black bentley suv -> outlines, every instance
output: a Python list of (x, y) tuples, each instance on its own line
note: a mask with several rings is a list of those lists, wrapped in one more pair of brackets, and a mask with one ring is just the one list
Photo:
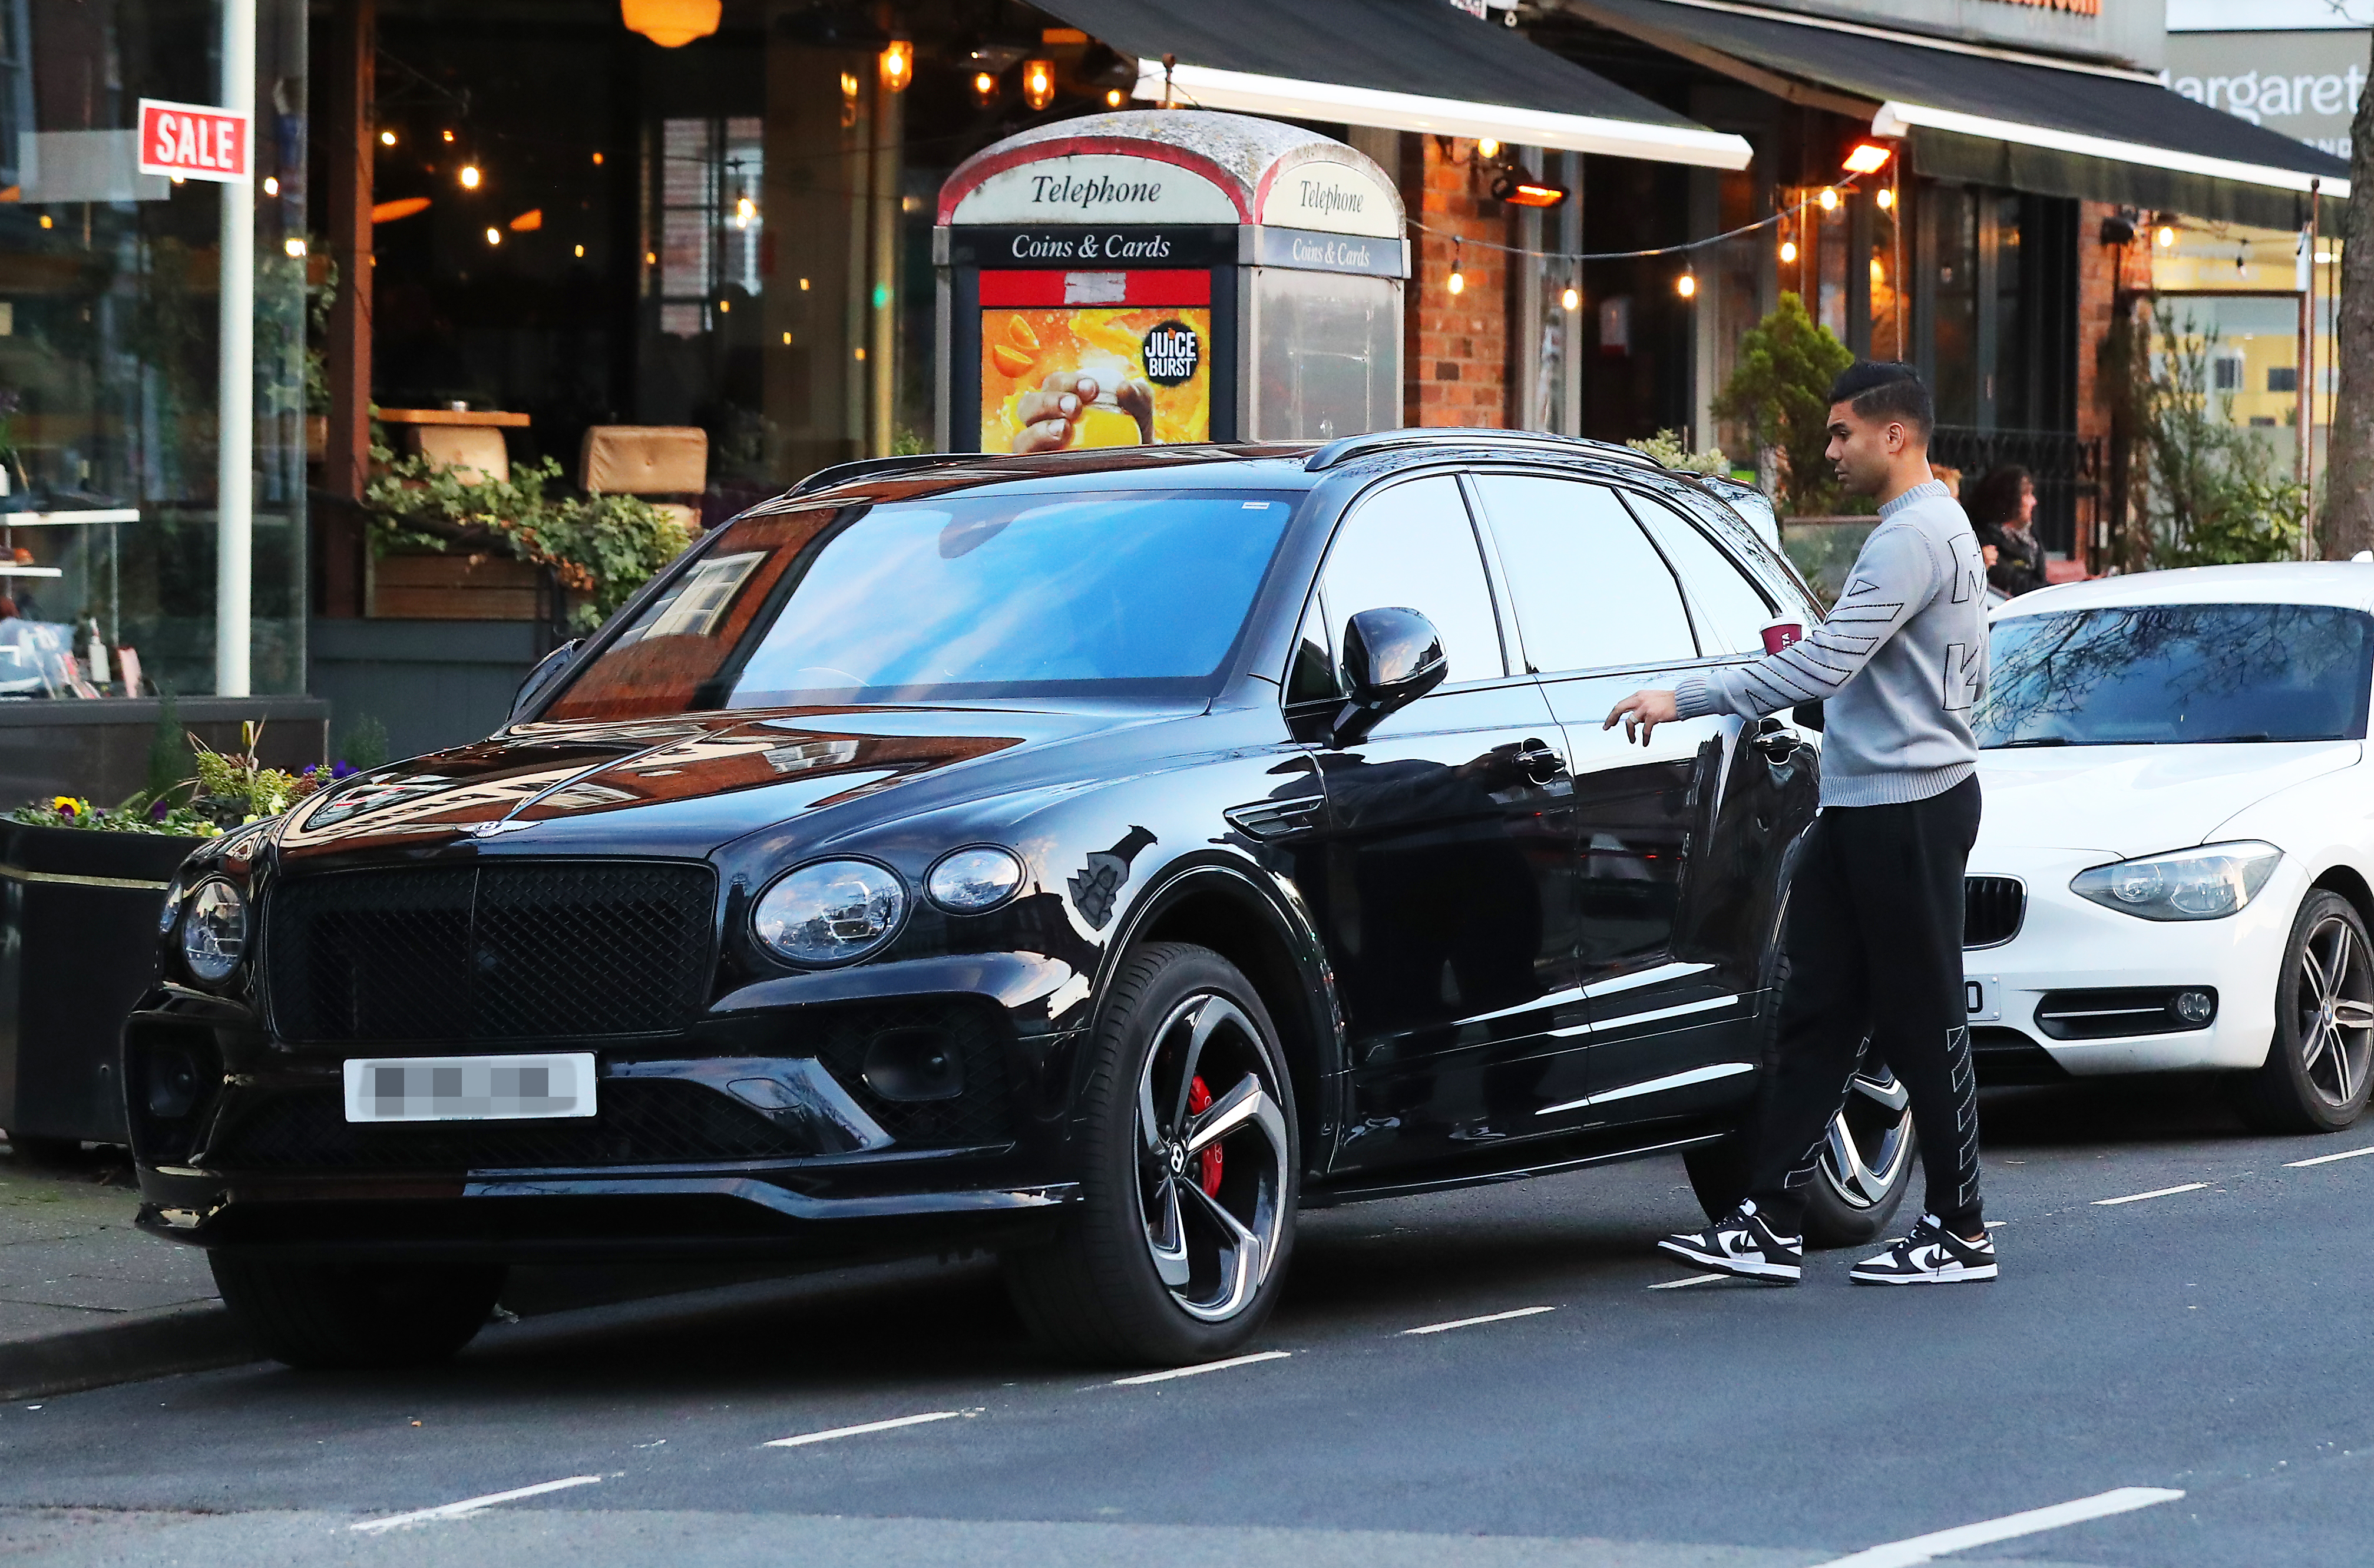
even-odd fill
[[(540, 665), (493, 738), (360, 775), (196, 851), (167, 895), (159, 979), (127, 1025), (125, 1079), (147, 1229), (207, 1247), (224, 1296), (274, 1354), (297, 1364), (391, 1364), (450, 1354), (488, 1318), (511, 1262), (760, 1254), (810, 1259), (981, 1247), (1001, 1255), (1020, 1313), (1055, 1348), (1108, 1361), (1173, 1362), (1224, 1355), (1256, 1331), (1287, 1275), (1299, 1209), (1684, 1151), (1709, 1202), (1735, 1196), (1734, 1129), (1753, 1096), (1774, 1004), (1785, 872), (1817, 798), (1816, 742), (1785, 720), (1672, 722), (1643, 747), (1601, 727), (1616, 698), (1703, 663), (1748, 659), (1817, 613), (1747, 487), (1670, 472), (1621, 447), (1499, 432), (1400, 431), (1310, 445), (889, 459), (833, 468), (713, 531), (590, 638)], [(1900, 1093), (1874, 1064), (1835, 1122), (1815, 1225), (1841, 1242), (1875, 1231), (1899, 1198), (1911, 1151)]]

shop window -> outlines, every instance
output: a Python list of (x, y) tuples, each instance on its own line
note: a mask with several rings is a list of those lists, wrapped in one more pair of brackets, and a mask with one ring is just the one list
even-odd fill
[(663, 334), (692, 338), (711, 330), (719, 309), (730, 310), (735, 298), (755, 298), (762, 289), (763, 211), (760, 205), (764, 158), (761, 117), (669, 118), (661, 121), (659, 325)]

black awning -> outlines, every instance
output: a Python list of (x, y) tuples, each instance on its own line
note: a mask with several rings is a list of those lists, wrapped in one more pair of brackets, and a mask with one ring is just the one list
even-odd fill
[(1166, 84), (1165, 55), (1177, 62), (1167, 81), (1176, 101), (1189, 106), (1466, 136), (1492, 136), (1507, 142), (1725, 168), (1745, 168), (1751, 151), (1742, 138), (1712, 131), (1531, 42), (1510, 29), (1462, 12), (1445, 0), (1034, 0), (1034, 4), (1139, 61), (1139, 98), (1159, 97)]
[(1913, 167), (1926, 174), (2275, 228), (2294, 228), (2304, 219), (2311, 179), (2328, 198), (2347, 197), (2346, 161), (2177, 94), (2144, 74), (1780, 13), (1722, 0), (1566, 0), (1569, 9), (1609, 29), (1751, 82), (1776, 76), (1869, 103), (1875, 135), (1910, 137)]

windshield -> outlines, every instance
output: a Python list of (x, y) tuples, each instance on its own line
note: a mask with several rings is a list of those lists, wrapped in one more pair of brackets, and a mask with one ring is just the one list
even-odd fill
[(1270, 492), (1134, 490), (1107, 492), (986, 494), (840, 509), (822, 507), (742, 520), (727, 527), (702, 556), (573, 679), (543, 718), (629, 718), (704, 709), (1043, 696), (1205, 698), (1224, 668), (1292, 512), (1293, 497)]
[(1981, 747), (2309, 741), (2365, 738), (2368, 703), (2369, 618), (2364, 612), (2328, 606), (2262, 603), (2126, 606), (2005, 618), (1992, 628), (1992, 682), (1975, 724)]

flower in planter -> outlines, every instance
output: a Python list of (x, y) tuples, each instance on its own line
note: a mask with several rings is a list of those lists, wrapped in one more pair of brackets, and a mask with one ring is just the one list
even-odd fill
[(85, 818), (90, 813), (88, 801), (62, 795), (53, 798), (51, 803), (53, 811), (60, 817), (71, 823), (79, 818)]

